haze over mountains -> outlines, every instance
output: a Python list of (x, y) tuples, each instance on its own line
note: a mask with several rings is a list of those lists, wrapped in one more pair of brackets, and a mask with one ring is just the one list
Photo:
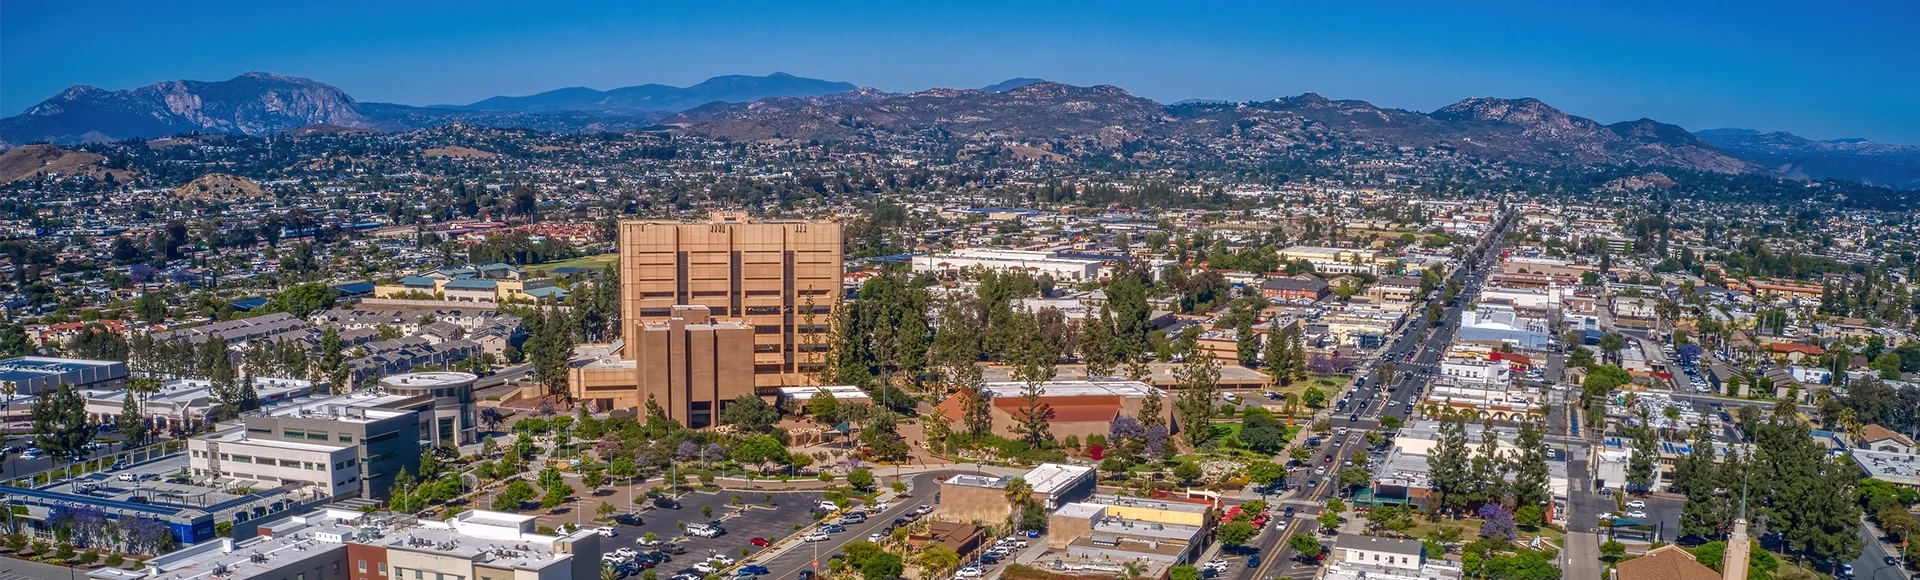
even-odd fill
[(255, 72), (218, 82), (168, 81), (118, 92), (76, 85), (12, 118), (0, 119), (0, 148), (38, 142), (65, 144), (157, 137), (186, 132), (277, 134), (316, 124), (383, 131), (402, 131), (459, 123), (565, 132), (664, 129), (719, 138), (835, 140), (928, 134), (974, 141), (1013, 141), (1044, 144), (1061, 154), (1108, 152), (1142, 146), (1181, 147), (1216, 139), (1234, 139), (1269, 147), (1378, 146), (1449, 149), (1462, 156), (1535, 164), (1607, 164), (1661, 166), (1726, 173), (1763, 173), (1810, 179), (1838, 178), (1900, 188), (1920, 188), (1920, 147), (1877, 144), (1858, 140), (1812, 141), (1788, 134), (1735, 130), (1689, 131), (1647, 118), (1608, 125), (1566, 113), (1536, 99), (1470, 98), (1429, 113), (1377, 107), (1362, 100), (1329, 100), (1314, 93), (1247, 104), (1193, 99), (1167, 106), (1111, 86), (1081, 87), (1018, 77), (977, 90), (937, 89), (901, 94), (785, 74), (719, 76), (686, 88), (651, 84), (605, 90), (575, 87), (516, 97), (500, 96), (465, 105), (418, 106), (359, 102), (336, 87), (309, 79)]

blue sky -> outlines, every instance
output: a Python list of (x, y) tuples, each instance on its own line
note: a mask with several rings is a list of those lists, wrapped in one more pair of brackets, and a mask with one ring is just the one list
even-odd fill
[(1426, 112), (1469, 96), (1536, 97), (1564, 110), (1607, 123), (1648, 117), (1694, 129), (1733, 127), (1790, 131), (1813, 138), (1864, 137), (1885, 143), (1920, 143), (1920, 1), (1736, 2), (1336, 2), (915, 2), (890, 5), (832, 2), (430, 2), (340, 0), (326, 3), (6, 0), (0, 3), (0, 112), (10, 116), (75, 83), (120, 90), (167, 79), (221, 80), (252, 69), (308, 77), (339, 86), (359, 100), (414, 104), (465, 103), (500, 94), (523, 95), (568, 86), (607, 88), (654, 82), (686, 86), (713, 75), (783, 72), (899, 91), (941, 87), (977, 87), (1020, 75), (1083, 85), (1112, 84), (1163, 102), (1192, 98), (1260, 100), (1309, 92)]

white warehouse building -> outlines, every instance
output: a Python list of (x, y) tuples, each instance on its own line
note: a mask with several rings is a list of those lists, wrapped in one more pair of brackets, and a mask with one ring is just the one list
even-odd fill
[(919, 273), (953, 273), (978, 267), (999, 271), (1022, 271), (1036, 277), (1045, 274), (1062, 281), (1090, 281), (1100, 279), (1104, 273), (1105, 261), (1097, 259), (1063, 257), (1054, 252), (993, 249), (962, 249), (949, 253), (915, 256), (912, 261), (913, 271)]

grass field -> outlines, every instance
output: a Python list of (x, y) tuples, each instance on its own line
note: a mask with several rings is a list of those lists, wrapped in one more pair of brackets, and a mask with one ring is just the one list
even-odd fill
[(542, 276), (557, 268), (570, 266), (598, 270), (617, 262), (619, 258), (619, 253), (608, 253), (599, 255), (587, 256), (568, 260), (544, 263), (535, 265), (527, 266), (527, 270), (537, 272)]

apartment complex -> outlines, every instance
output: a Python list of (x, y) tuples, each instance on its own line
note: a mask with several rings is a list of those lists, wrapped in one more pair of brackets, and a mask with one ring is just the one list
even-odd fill
[[(573, 373), (572, 381), (575, 397), (603, 402), (614, 408), (644, 404), (647, 393), (665, 407), (672, 400), (676, 417), (691, 421), (698, 415), (717, 416), (720, 402), (744, 392), (771, 394), (780, 387), (806, 385), (823, 363), (828, 344), (830, 318), (841, 297), (842, 233), (839, 224), (827, 222), (754, 222), (734, 214), (717, 214), (711, 223), (628, 221), (620, 225), (622, 340)], [(657, 369), (669, 357), (678, 357), (683, 366)], [(751, 355), (743, 362), (721, 358), (744, 351)], [(696, 396), (683, 390), (705, 384), (709, 390)], [(710, 359), (694, 365), (687, 357), (704, 355)], [(709, 365), (716, 370), (707, 377), (701, 369)], [(695, 408), (694, 402), (711, 403), (707, 408)]]

